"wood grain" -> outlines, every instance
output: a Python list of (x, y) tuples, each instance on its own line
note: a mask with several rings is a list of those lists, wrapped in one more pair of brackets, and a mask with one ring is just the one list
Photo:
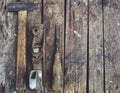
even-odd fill
[(102, 4), (98, 4), (103, 1), (101, 0), (93, 0), (89, 2), (89, 92), (92, 93), (104, 93), (103, 90), (103, 36), (102, 21)]
[[(1, 24), (0, 22), (2, 28), (1, 30), (4, 34), (3, 33), (2, 43), (0, 42), (3, 47), (2, 50), (2, 54), (5, 55), (1, 58), (4, 60), (0, 60), (6, 65), (4, 66), (3, 66), (0, 68), (4, 70), (0, 70), (1, 71), (5, 70), (4, 71), (5, 75), (4, 80), (6, 80), (2, 82), (5, 82), (5, 93), (10, 93), (14, 91), (15, 89), (15, 72), (16, 68), (15, 70), (16, 66), (15, 68), (16, 64), (16, 46), (17, 48), (16, 40), (17, 36), (16, 32), (17, 26), (17, 17), (16, 13), (11, 13), (6, 11), (5, 8), (6, 4), (10, 2), (14, 2), (16, 0), (8, 0), (10, 1), (6, 0), (8, 1), (4, 0), (1, 0), (0, 3), (1, 8), (0, 9), (1, 10), (0, 13), (1, 17), (0, 18), (1, 22), (0, 20)], [(5, 43), (5, 47), (4, 45)], [(2, 93), (4, 93), (3, 91)]]
[(105, 2), (104, 5), (104, 28), (105, 28), (104, 30), (105, 34), (104, 32), (105, 41), (104, 39), (105, 49), (105, 74), (106, 80), (105, 85), (106, 83), (106, 90), (105, 88), (106, 93), (120, 93), (120, 44), (119, 46), (120, 42), (120, 30), (119, 32), (120, 27), (119, 23), (120, 19), (120, 2), (118, 0), (114, 1), (110, 0), (109, 1), (107, 0), (106, 4)]
[(17, 56), (16, 71), (16, 89), (18, 90), (22, 90), (26, 89), (25, 79), (26, 73), (26, 29), (27, 15), (27, 11), (19, 11), (18, 14), (18, 37), (17, 41), (18, 39), (17, 44)]
[[(64, 31), (64, 1), (62, 0), (44, 0), (44, 19), (43, 23), (44, 21), (45, 31), (45, 37), (46, 35), (45, 40), (46, 40), (45, 43), (45, 60), (46, 60), (44, 64), (45, 64), (45, 89), (46, 89), (45, 93), (50, 93), (48, 92), (52, 91), (52, 80), (53, 70), (53, 66), (55, 54), (55, 49), (56, 51), (55, 44), (55, 26), (57, 23), (60, 27), (60, 31), (62, 34), (62, 38), (64, 39), (63, 35)], [(61, 54), (64, 54), (62, 49)], [(61, 55), (61, 59), (63, 56), (64, 55)], [(64, 45), (62, 48), (63, 50)], [(62, 41), (63, 43), (65, 42), (63, 41)], [(61, 82), (63, 82), (62, 80)], [(63, 61), (62, 62), (63, 64)]]
[[(31, 2), (38, 3), (40, 7), (31, 11), (28, 11), (27, 30), (28, 30), (27, 37), (27, 88), (26, 93), (44, 93), (44, 86), (43, 87), (43, 91), (37, 90), (39, 91), (31, 90), (30, 91), (28, 84), (29, 84), (28, 80), (29, 82), (28, 78), (29, 80), (29, 75), (30, 71), (34, 68), (35, 65), (35, 68), (42, 70), (43, 70), (43, 65), (42, 54), (43, 56), (42, 51), (39, 51), (41, 52), (37, 55), (39, 56), (37, 59), (32, 56), (37, 56), (36, 55), (36, 54), (34, 55), (32, 52), (32, 48), (37, 45), (42, 47), (39, 48), (41, 49), (39, 50), (42, 50), (43, 46), (42, 46), (43, 44), (43, 28), (41, 28), (42, 25), (42, 27), (44, 26), (42, 22), (43, 17), (42, 16), (43, 14), (42, 9), (43, 11), (42, 6), (42, 0), (26, 0), (27, 2)], [(34, 30), (37, 29), (37, 32), (38, 30), (36, 37), (34, 34), (36, 33), (33, 33), (33, 29)], [(36, 67), (36, 64), (34, 64), (34, 65), (31, 63), (38, 63)], [(44, 79), (44, 75), (42, 78)], [(42, 83), (44, 84), (44, 82)]]
[[(32, 30), (36, 24), (41, 24), (44, 20), (45, 30), (45, 45), (44, 49), (45, 55), (45, 60), (43, 64), (45, 68), (43, 72), (45, 77), (45, 91), (39, 91), (29, 90), (28, 85), (28, 80), (23, 83), (27, 84), (25, 93), (60, 93), (57, 91), (52, 91), (53, 70), (53, 66), (55, 54), (55, 25), (59, 23), (62, 34), (62, 38), (61, 53), (62, 63), (64, 63), (64, 51), (65, 53), (65, 65), (62, 64), (62, 66), (65, 70), (64, 82), (65, 84), (65, 89), (64, 93), (86, 93), (86, 80), (87, 50), (87, 19), (88, 15), (87, 14), (88, 0), (65, 0), (66, 2), (64, 4), (64, 0), (20, 0), (21, 1), (35, 2), (41, 5), (43, 1), (43, 5), (39, 8), (28, 12), (27, 23), (26, 28), (27, 26), (27, 71), (26, 76), (27, 80), (32, 67), (32, 42), (33, 38)], [(102, 18), (102, 0), (90, 0), (89, 9), (89, 31), (89, 57), (90, 57), (89, 61), (90, 65), (89, 70), (89, 83), (90, 93), (120, 93), (120, 54), (120, 49), (119, 45), (120, 39), (120, 31), (119, 33), (120, 25), (120, 4), (119, 0), (103, 0), (104, 10), (104, 25)], [(17, 13), (7, 13), (5, 9), (5, 5), (9, 2), (14, 2), (17, 0), (0, 0), (0, 58), (0, 93), (13, 93), (15, 90), (15, 75), (16, 53), (17, 23)], [(66, 33), (66, 39), (64, 36), (64, 25), (66, 25), (66, 30), (65, 35)], [(104, 26), (104, 44), (103, 41), (103, 24)], [(42, 60), (36, 60), (36, 62), (42, 63)], [(64, 8), (66, 8), (66, 15), (64, 15)], [(103, 78), (103, 73), (105, 73), (105, 78)], [(38, 42), (41, 42), (41, 35), (40, 38)], [(105, 72), (102, 70), (105, 66)], [(64, 16), (66, 16), (66, 20), (64, 20)], [(105, 65), (103, 65), (103, 61), (105, 61)], [(103, 87), (105, 87), (105, 91), (103, 91)], [(103, 54), (103, 47), (105, 51)], [(44, 11), (44, 17), (42, 16)], [(63, 50), (66, 46), (65, 51)], [(24, 59), (20, 60), (23, 62)], [(5, 91), (4, 88), (4, 83), (5, 85)], [(102, 58), (105, 57), (105, 60)], [(105, 82), (102, 81), (105, 79)], [(64, 43), (64, 39), (66, 40)], [(105, 52), (105, 56), (103, 55)], [(66, 23), (63, 22), (66, 21)], [(24, 27), (21, 28), (24, 29)]]
[(86, 73), (87, 55), (87, 5), (85, 5), (85, 2), (77, 0), (67, 0), (66, 5), (66, 38), (65, 44), (66, 42), (65, 49), (65, 90), (66, 92), (64, 93), (85, 93), (86, 91)]
[(52, 77), (52, 89), (56, 91), (62, 91), (63, 93), (63, 71), (61, 62), (62, 58), (61, 60), (62, 57), (61, 54), (62, 56), (61, 51), (61, 40), (62, 40), (60, 31), (60, 27), (61, 26), (57, 25), (55, 27), (55, 49), (56, 47), (55, 53), (53, 66), (53, 70), (52, 74), (53, 72)]

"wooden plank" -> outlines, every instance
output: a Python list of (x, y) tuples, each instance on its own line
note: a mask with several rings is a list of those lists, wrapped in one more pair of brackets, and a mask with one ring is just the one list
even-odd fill
[(73, 0), (65, 0), (67, 1), (66, 4), (66, 37), (65, 54), (65, 93), (85, 93), (86, 91), (86, 73), (87, 55), (87, 5), (85, 1)]
[(102, 3), (100, 6), (99, 2), (100, 3), (103, 1), (101, 0), (91, 0), (93, 1), (89, 1), (89, 92), (92, 93), (104, 93), (103, 90), (103, 36), (102, 21)]
[[(0, 92), (2, 93), (6, 92), (4, 93), (9, 93), (12, 92), (15, 87), (14, 88), (15, 84), (15, 73), (14, 75), (15, 71), (15, 66), (14, 62), (15, 63), (14, 52), (13, 52), (15, 48), (15, 43), (16, 33), (15, 31), (17, 22), (16, 17), (13, 13), (7, 13), (7, 11), (5, 9), (6, 3), (13, 1), (15, 0), (10, 0), (8, 1), (4, 0), (0, 0), (0, 85), (1, 83), (0, 90), (1, 88)], [(9, 91), (7, 92), (6, 91), (7, 89)], [(5, 86), (5, 91), (4, 88), (3, 87)]]
[(104, 33), (105, 31), (104, 35), (105, 39), (104, 38), (105, 54), (105, 74), (106, 80), (105, 93), (120, 93), (120, 30), (119, 32), (120, 26), (120, 2), (118, 0), (112, 1), (114, 0), (110, 0), (108, 1), (107, 1), (103, 3), (104, 5)]
[[(53, 66), (55, 55), (55, 49), (56, 51), (55, 42), (55, 25), (57, 25), (57, 23), (60, 27), (60, 31), (62, 34), (62, 39), (64, 39), (63, 34), (64, 36), (63, 32), (64, 34), (64, 1), (62, 0), (44, 0), (43, 5), (44, 3), (43, 7), (44, 5), (44, 19), (43, 23), (44, 21), (45, 31), (45, 37), (46, 35), (45, 40), (46, 40), (45, 43), (45, 64), (44, 62), (45, 66), (45, 93), (49, 93), (52, 89), (52, 82), (53, 80), (52, 81), (53, 77), (52, 75), (53, 71)], [(65, 46), (62, 46), (61, 49), (62, 49), (60, 53), (61, 53), (61, 56), (60, 58), (62, 58), (61, 60), (63, 60), (63, 56), (62, 54), (64, 54), (63, 51), (63, 47)], [(65, 42), (63, 41), (62, 41), (63, 43)], [(61, 82), (63, 82), (62, 80)], [(56, 92), (58, 92), (57, 90)], [(63, 64), (63, 61), (62, 62)]]
[[(34, 91), (36, 90), (31, 90), (29, 89), (29, 85), (28, 81), (30, 72), (34, 67), (32, 63), (37, 63), (38, 65), (37, 64), (37, 69), (43, 70), (43, 60), (41, 59), (43, 55), (42, 53), (43, 51), (42, 52), (43, 45), (42, 47), (43, 43), (42, 44), (43, 40), (43, 28), (40, 27), (43, 26), (42, 20), (43, 16), (42, 18), (43, 13), (42, 10), (43, 12), (42, 5), (42, 0), (27, 0), (27, 2), (31, 2), (38, 3), (40, 7), (41, 8), (38, 8), (28, 12), (28, 16), (27, 20), (28, 18), (27, 23), (28, 23), (27, 26), (28, 33), (27, 34), (27, 83), (26, 81), (27, 85), (27, 88), (26, 93), (44, 93), (44, 87), (43, 85), (43, 90), (41, 91), (42, 90)], [(34, 46), (36, 46), (37, 45), (41, 46), (40, 50), (41, 50), (39, 54), (37, 55), (41, 54), (40, 55), (36, 60), (33, 56), (37, 56), (33, 54), (31, 50), (31, 48), (32, 50)], [(33, 34), (34, 30), (37, 30), (37, 32)], [(42, 74), (42, 78), (44, 78), (43, 73)], [(44, 82), (41, 83), (44, 85)], [(33, 35), (36, 34), (36, 36)]]
[(26, 10), (24, 11), (19, 11), (18, 14), (18, 32), (17, 47), (17, 56), (16, 71), (16, 89), (18, 90), (22, 90), (26, 89), (25, 79), (26, 73), (26, 29), (27, 15), (27, 11)]

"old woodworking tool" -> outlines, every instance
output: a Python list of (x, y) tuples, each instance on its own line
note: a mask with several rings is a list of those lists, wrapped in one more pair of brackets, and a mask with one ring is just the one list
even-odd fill
[(30, 72), (29, 81), (29, 85), (30, 89), (40, 90), (44, 89), (43, 88), (42, 80), (43, 82), (42, 77), (42, 64), (43, 50), (43, 39), (44, 33), (43, 35), (44, 31), (44, 27), (42, 24), (39, 24), (35, 25), (35, 26), (32, 31), (33, 35), (32, 50), (33, 59), (32, 57), (33, 70)]
[(29, 2), (13, 2), (15, 3), (11, 3), (7, 4), (6, 9), (8, 12), (18, 12), (18, 32), (17, 47), (17, 56), (16, 71), (16, 89), (19, 91), (24, 91), (26, 88), (26, 83), (25, 85), (26, 79), (25, 81), (26, 73), (26, 31), (27, 11), (35, 9), (39, 7), (38, 4)]
[(60, 30), (60, 26), (57, 24), (55, 27), (55, 36), (56, 50), (55, 57), (53, 65), (53, 81), (52, 86), (53, 90), (57, 91), (61, 91), (63, 86), (63, 74), (61, 62), (61, 51), (60, 46), (61, 48), (60, 35), (61, 37)]

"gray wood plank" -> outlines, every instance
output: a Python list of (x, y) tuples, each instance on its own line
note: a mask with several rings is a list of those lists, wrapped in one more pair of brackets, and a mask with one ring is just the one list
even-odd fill
[(102, 21), (102, 4), (98, 4), (102, 2), (102, 0), (93, 0), (91, 1), (89, 0), (89, 93), (104, 93), (103, 90), (103, 36)]
[(65, 57), (65, 93), (85, 93), (86, 91), (86, 73), (87, 55), (87, 5), (85, 1), (73, 0), (65, 0), (67, 1), (66, 4), (66, 34)]
[(105, 39), (104, 41), (105, 47), (105, 69), (106, 83), (105, 81), (106, 85), (106, 93), (120, 93), (120, 30), (119, 32), (120, 28), (120, 1), (118, 0), (112, 1), (114, 0), (110, 0), (105, 2), (104, 3), (104, 29), (105, 27), (104, 33), (105, 31), (104, 35)]

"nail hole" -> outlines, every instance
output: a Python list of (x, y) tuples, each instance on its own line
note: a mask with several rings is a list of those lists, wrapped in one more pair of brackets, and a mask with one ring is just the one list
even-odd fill
[(35, 33), (39, 30), (35, 29)]

